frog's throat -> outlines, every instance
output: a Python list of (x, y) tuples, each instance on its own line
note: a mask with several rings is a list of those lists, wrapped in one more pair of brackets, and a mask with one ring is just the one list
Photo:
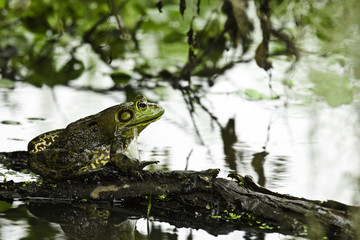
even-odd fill
[(138, 135), (137, 131), (138, 131), (136, 127), (132, 130), (134, 131), (134, 136), (132, 140), (127, 144), (125, 152), (130, 157), (140, 160), (140, 156), (138, 148)]

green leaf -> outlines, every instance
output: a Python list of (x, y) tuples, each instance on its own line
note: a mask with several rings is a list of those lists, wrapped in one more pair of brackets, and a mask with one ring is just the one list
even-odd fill
[(9, 79), (4, 78), (0, 79), (0, 88), (13, 88), (15, 86), (14, 81), (13, 81)]
[(265, 98), (263, 94), (253, 89), (246, 89), (245, 92), (246, 95), (249, 100), (261, 100)]
[(4, 201), (0, 201), (0, 212), (3, 212), (9, 210), (11, 208), (12, 204), (8, 202)]
[(290, 88), (291, 88), (295, 85), (294, 84), (293, 80), (285, 78), (285, 79), (282, 80), (283, 85), (288, 86)]
[(9, 120), (5, 120), (0, 122), (3, 124), (10, 125), (20, 125), (21, 123), (17, 121)]
[(353, 90), (350, 85), (350, 81), (349, 78), (340, 75), (336, 73), (328, 72), (322, 72), (318, 70), (311, 70), (309, 74), (309, 78), (312, 83), (314, 83), (314, 87), (312, 90), (316, 95), (321, 96), (325, 99), (328, 104), (333, 107), (339, 106), (343, 104), (350, 104), (353, 100)]
[(34, 121), (43, 121), (47, 119), (40, 117), (39, 117), (28, 117), (27, 120)]
[(65, 84), (71, 80), (77, 79), (83, 72), (85, 68), (83, 63), (77, 59), (75, 58), (71, 58), (61, 69), (56, 75), (56, 83), (59, 84)]
[(115, 84), (119, 85), (128, 83), (131, 79), (132, 78), (132, 74), (130, 72), (124, 71), (117, 71), (115, 72), (114, 72), (110, 75)]

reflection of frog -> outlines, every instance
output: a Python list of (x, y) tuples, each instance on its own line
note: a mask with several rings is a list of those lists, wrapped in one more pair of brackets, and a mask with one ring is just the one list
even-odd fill
[(122, 171), (139, 170), (152, 163), (158, 163), (155, 161), (140, 161), (130, 156), (126, 152), (127, 148), (133, 139), (138, 136), (143, 129), (151, 123), (159, 119), (164, 114), (164, 109), (159, 105), (152, 103), (148, 103), (145, 97), (141, 96), (137, 96), (133, 102), (128, 102), (108, 108), (101, 112), (76, 121), (70, 124), (64, 129), (55, 130), (39, 135), (28, 143), (28, 150), (30, 154), (29, 161), (29, 166), (32, 171), (41, 175), (47, 178), (57, 179), (61, 179), (79, 176), (88, 172), (92, 172), (100, 169), (110, 161)]
[[(140, 214), (130, 208), (126, 208), (115, 206), (110, 206), (106, 203), (102, 204), (74, 203), (70, 204), (62, 203), (56, 203), (56, 201), (50, 201), (34, 202), (30, 200), (26, 205), (26, 207), (31, 214), (31, 218), (35, 218), (32, 215), (36, 216), (35, 221), (47, 222), (44, 227), (41, 233), (41, 238), (54, 238), (54, 232), (59, 231), (59, 228), (54, 228), (58, 223), (63, 231), (56, 236), (63, 235), (67, 239), (89, 240), (106, 239), (133, 239), (140, 240), (148, 238), (139, 232), (136, 228), (136, 224)], [(29, 226), (31, 230), (35, 230), (37, 226)], [(39, 235), (32, 235), (34, 239)]]

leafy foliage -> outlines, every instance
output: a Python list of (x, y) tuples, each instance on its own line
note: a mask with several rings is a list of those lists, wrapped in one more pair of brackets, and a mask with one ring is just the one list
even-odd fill
[(351, 87), (351, 79), (360, 77), (358, 50), (354, 51), (359, 44), (359, 17), (356, 11), (359, 7), (356, 0), (347, 1), (346, 3), (329, 1), (259, 0), (254, 1), (242, 0), (213, 0), (209, 1), (191, 0), (151, 1), (131, 0), (111, 0), (49, 1), (12, 0), (0, 2), (0, 76), (5, 79), (25, 81), (37, 86), (67, 84), (80, 77), (86, 72), (98, 71), (111, 77), (116, 87), (123, 87), (134, 81), (140, 86), (150, 86), (149, 79), (159, 78), (169, 82), (174, 88), (184, 88), (180, 81), (185, 79), (188, 83), (183, 93), (197, 91), (192, 87), (191, 76), (198, 76), (206, 80), (210, 86), (214, 83), (215, 78), (238, 63), (255, 60), (259, 67), (269, 72), (273, 67), (275, 57), (285, 56), (286, 61), (296, 63), (302, 57), (308, 56), (310, 52), (324, 56), (335, 56), (334, 61), (323, 69), (337, 63), (349, 67), (344, 77), (350, 80), (345, 88)]
[[(126, 72), (128, 67), (123, 65), (123, 61), (129, 59), (133, 62), (131, 71), (140, 73), (141, 77), (155, 76), (162, 72), (167, 71), (172, 76), (183, 78), (197, 72), (203, 72), (208, 68), (216, 68), (223, 54), (229, 47), (229, 40), (236, 46), (240, 38), (243, 43), (245, 52), (251, 42), (250, 33), (253, 29), (251, 21), (246, 16), (247, 1), (240, 1), (238, 6), (234, 5), (236, 1), (207, 1), (169, 1), (165, 3), (161, 1), (155, 3), (151, 1), (118, 1), (114, 0), (104, 1), (95, 0), (85, 1), (46, 1), (12, 0), (2, 4), (0, 37), (5, 40), (0, 42), (1, 62), (1, 76), (9, 79), (26, 81), (37, 86), (44, 84), (51, 86), (59, 84), (68, 84), (70, 80), (78, 78), (84, 71), (89, 69), (83, 56), (79, 57), (78, 49), (88, 44), (91, 48), (88, 58), (96, 54), (116, 72), (112, 74), (115, 84), (119, 83), (119, 72)], [(121, 75), (120, 83), (126, 82), (130, 76)], [(225, 36), (225, 32), (229, 33), (230, 39)]]

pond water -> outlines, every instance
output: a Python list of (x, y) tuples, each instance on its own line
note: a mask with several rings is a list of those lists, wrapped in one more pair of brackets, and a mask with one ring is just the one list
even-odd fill
[[(214, 86), (203, 92), (201, 98), (204, 109), (196, 104), (195, 113), (191, 116), (180, 92), (165, 85), (154, 90), (145, 90), (141, 92), (151, 101), (158, 102), (167, 110), (161, 120), (150, 125), (139, 137), (139, 147), (142, 160), (161, 160), (153, 169), (185, 170), (204, 170), (210, 168), (221, 168), (220, 176), (225, 177), (232, 170), (244, 175), (252, 175), (256, 182), (271, 190), (311, 199), (325, 200), (330, 199), (353, 205), (360, 205), (358, 180), (360, 175), (359, 129), (358, 98), (351, 104), (333, 108), (315, 97), (303, 87), (285, 89), (281, 83), (273, 82), (273, 92), (283, 97), (277, 99), (249, 100), (244, 89), (255, 89), (265, 95), (271, 95), (268, 86), (269, 76), (264, 72), (259, 70), (254, 62), (239, 65), (217, 79)], [(99, 92), (84, 90), (73, 87), (58, 86), (53, 89), (46, 87), (38, 88), (22, 83), (16, 83), (15, 89), (0, 89), (0, 151), (26, 150), (28, 141), (35, 136), (46, 131), (64, 127), (71, 122), (127, 100), (123, 91)], [(43, 236), (51, 236), (57, 239), (67, 238), (59, 224), (36, 217), (26, 209), (24, 202), (19, 201), (14, 203), (8, 211), (0, 213), (0, 239), (19, 239), (26, 236), (30, 239), (38, 239)], [(226, 236), (213, 236), (205, 231), (185, 228), (177, 228), (169, 224), (151, 220), (150, 224), (151, 239), (240, 239), (251, 234), (238, 230)], [(0, 181), (6, 180), (25, 181), (36, 177), (1, 169)], [(144, 219), (140, 219), (134, 223), (137, 229), (143, 236), (147, 236), (148, 222)], [(280, 234), (265, 234), (263, 239), (294, 239)], [(234, 131), (226, 127), (228, 123), (234, 123)], [(98, 85), (108, 84), (105, 76)], [(209, 112), (218, 118), (217, 122), (212, 120)], [(277, 78), (276, 69), (273, 73), (273, 79)]]

